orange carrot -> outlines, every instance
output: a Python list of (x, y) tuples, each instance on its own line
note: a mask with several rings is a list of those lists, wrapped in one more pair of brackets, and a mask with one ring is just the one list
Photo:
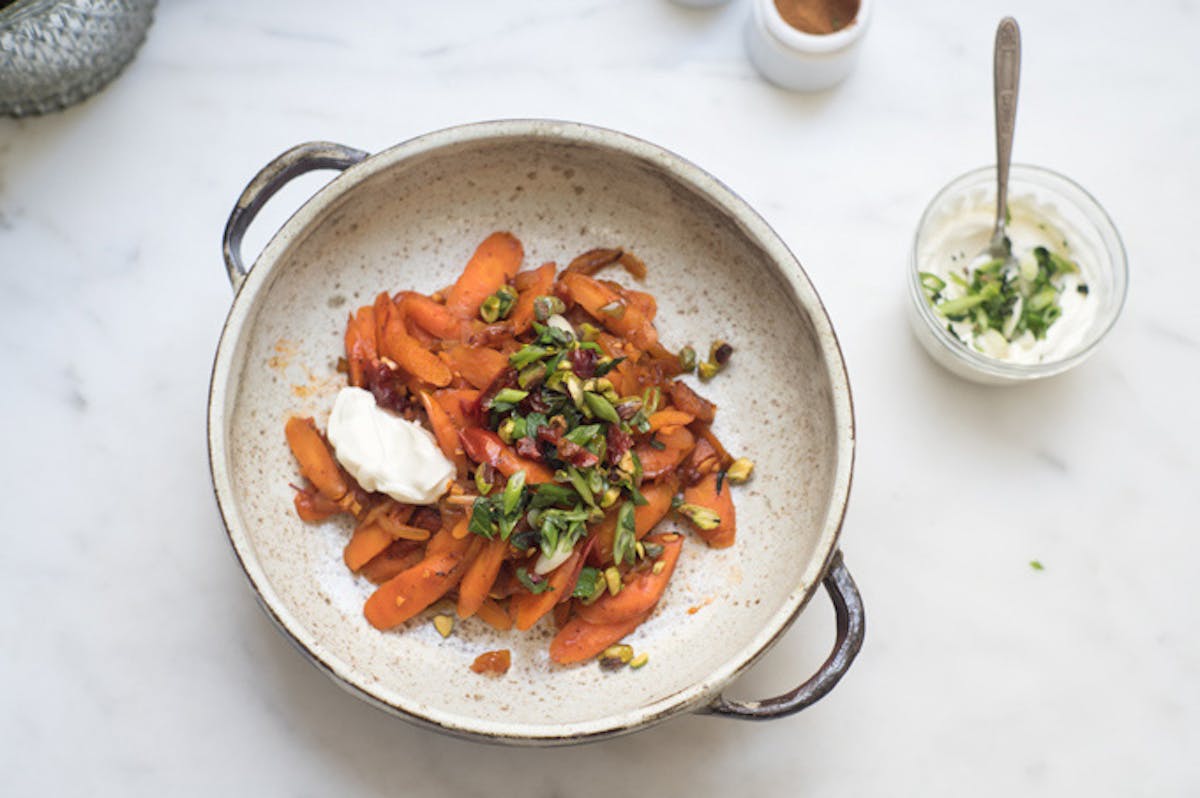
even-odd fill
[(574, 590), (574, 581), (579, 575), (576, 567), (582, 556), (582, 551), (577, 549), (571, 556), (547, 576), (548, 589), (540, 593), (523, 592), (514, 594), (510, 601), (512, 614), (516, 628), (523, 631), (532, 627), (539, 619), (552, 610), (562, 597)]
[(318, 431), (312, 418), (289, 417), (285, 425), (285, 435), (289, 445), (300, 466), (301, 472), (323, 496), (332, 501), (337, 502), (343, 499), (350, 489), (325, 440)]
[(297, 488), (293, 500), (297, 515), (303, 520), (309, 522), (317, 522), (325, 520), (335, 514), (342, 512), (342, 507), (312, 488), (301, 489)]
[(489, 463), (508, 478), (519, 471), (525, 472), (527, 484), (552, 482), (554, 478), (553, 472), (539, 463), (521, 457), (503, 442), (496, 433), (480, 428), (472, 427), (460, 431), (459, 438), (468, 457), (476, 463)]
[[(556, 271), (555, 263), (547, 263), (535, 270), (518, 274), (515, 283), (520, 293), (516, 302), (508, 318), (508, 322), (514, 335), (518, 335), (529, 329), (534, 319), (534, 303), (537, 297), (551, 294)], [(530, 275), (524, 280), (519, 279), (525, 275)]]
[(678, 409), (694, 416), (697, 420), (707, 423), (711, 423), (715, 415), (716, 405), (700, 396), (685, 383), (680, 381), (676, 381), (670, 384), (669, 392), (672, 404)]
[[(635, 507), (634, 516), (636, 537), (640, 539), (647, 535), (662, 519), (670, 511), (672, 499), (677, 489), (677, 483), (674, 478), (646, 484), (642, 488), (642, 494), (647, 500), (647, 504)], [(604, 565), (612, 563), (617, 513), (613, 511), (599, 523), (596, 530), (596, 542), (592, 555), (592, 561)]]
[(372, 625), (381, 630), (391, 629), (407, 621), (439, 599), (454, 586), (461, 577), (464, 569), (464, 556), (447, 551), (441, 554), (430, 556), (378, 587), (368, 599), (364, 607), (364, 615)]
[(450, 383), (451, 375), (449, 368), (435, 355), (408, 333), (405, 324), (406, 305), (403, 299), (396, 312), (391, 313), (387, 321), (381, 346), (381, 353), (397, 363), (407, 372), (418, 379), (438, 387), (444, 387)]
[(457, 613), (460, 618), (466, 618), (476, 613), (483, 603), (498, 574), (508, 550), (508, 542), (497, 538), (485, 543), (480, 554), (476, 557), (464, 574), (459, 590)]
[(476, 613), (477, 617), (499, 631), (506, 631), (512, 628), (512, 619), (504, 608), (495, 599), (487, 598), (481, 604)]
[(594, 318), (611, 331), (626, 338), (638, 348), (644, 350), (657, 343), (657, 331), (641, 309), (629, 303), (626, 299), (606, 285), (583, 274), (568, 272), (562, 275), (561, 282), (567, 289), (572, 299), (580, 305)]
[(379, 585), (391, 579), (424, 559), (421, 546), (405, 542), (408, 547), (400, 549), (394, 543), (362, 567), (359, 572), (375, 585)]
[(352, 386), (361, 387), (364, 383), (364, 369), (378, 357), (378, 345), (373, 308), (366, 305), (350, 316), (345, 333), (345, 347), (349, 370), (349, 379)]
[(443, 389), (433, 393), (433, 397), (446, 412), (456, 428), (461, 429), (476, 425), (475, 420), (468, 416), (465, 406), (474, 406), (480, 395), (481, 391), (473, 389)]
[(477, 315), (483, 301), (516, 275), (523, 258), (523, 246), (514, 236), (506, 232), (495, 232), (483, 241), (472, 256), (458, 280), (448, 291), (446, 307), (458, 318), (469, 319)]
[(511, 653), (509, 649), (503, 649), (481, 653), (475, 660), (470, 667), (472, 671), (481, 674), (501, 675), (507, 672), (511, 665)]
[(444, 356), (451, 369), (460, 375), (475, 388), (486, 389), (493, 381), (508, 365), (508, 357), (494, 349), (460, 346), (453, 347), (445, 352)]
[(647, 443), (637, 444), (635, 451), (641, 461), (644, 479), (653, 480), (674, 470), (691, 450), (696, 439), (687, 428), (681, 427), (670, 431), (662, 431), (656, 434), (655, 439), (665, 446), (660, 450)]
[(468, 329), (466, 322), (456, 316), (445, 306), (421, 294), (413, 292), (402, 292), (399, 296), (405, 304), (406, 319), (436, 338), (456, 340), (462, 337)]
[(572, 619), (554, 636), (550, 648), (550, 656), (557, 664), (572, 664), (597, 656), (609, 646), (618, 642), (634, 630), (649, 617), (649, 613), (618, 623), (603, 625), (590, 624), (578, 617)]
[(358, 527), (351, 537), (344, 550), (344, 562), (351, 571), (358, 571), (362, 566), (385, 550), (394, 540), (378, 523), (368, 523)]
[(713, 548), (724, 548), (734, 545), (736, 529), (736, 518), (731, 486), (727, 480), (723, 480), (720, 491), (717, 490), (718, 473), (713, 472), (705, 475), (699, 482), (685, 490), (683, 496), (684, 503), (697, 505), (713, 511), (720, 519), (719, 525), (713, 530), (697, 529), (698, 534)]
[(440, 448), (447, 458), (457, 461), (461, 460), (462, 456), (456, 428), (453, 421), (442, 405), (435, 401), (428, 392), (422, 391), (420, 397), (436, 439)]
[(651, 542), (658, 543), (664, 547), (662, 555), (658, 561), (665, 565), (658, 573), (649, 569), (637, 573), (632, 580), (628, 581), (616, 595), (607, 593), (590, 605), (582, 605), (577, 608), (577, 615), (586, 622), (597, 625), (607, 625), (621, 622), (637, 617), (643, 617), (651, 611), (661, 597), (673, 572), (682, 549), (683, 539), (681, 535), (669, 534), (650, 538)]
[(648, 419), (651, 431), (657, 431), (665, 427), (680, 426), (685, 426), (689, 424), (694, 420), (694, 416), (688, 413), (679, 410), (669, 409), (664, 409), (653, 413)]

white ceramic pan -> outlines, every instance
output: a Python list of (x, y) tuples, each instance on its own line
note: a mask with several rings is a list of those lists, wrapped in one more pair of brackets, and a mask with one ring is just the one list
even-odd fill
[[(682, 712), (697, 711), (735, 718), (766, 719), (790, 714), (818, 700), (841, 678), (862, 644), (864, 624), (861, 600), (836, 548), (851, 481), (854, 441), (851, 394), (836, 337), (815, 289), (783, 242), (751, 208), (707, 173), (667, 151), (622, 134), (575, 124), (541, 121), (503, 121), (454, 128), (423, 136), (374, 155), (330, 143), (301, 144), (278, 157), (253, 179), (233, 210), (224, 238), (225, 261), (236, 295), (216, 353), (209, 398), (210, 462), (215, 491), (232, 546), (261, 603), (285, 634), (319, 667), (357, 696), (404, 718), (454, 734), (498, 742), (548, 745), (585, 741), (637, 730)], [(731, 451), (756, 461), (755, 478), (738, 491), (738, 542), (720, 552), (690, 541), (659, 609), (628, 641), (651, 658), (641, 670), (602, 671), (594, 664), (560, 668), (548, 660), (549, 621), (527, 633), (500, 633), (471, 618), (442, 640), (424, 614), (394, 632), (380, 633), (364, 620), (361, 607), (372, 586), (346, 571), (341, 556), (349, 528), (335, 521), (313, 526), (295, 517), (288, 483), (299, 478), (282, 432), (289, 414), (312, 414), (322, 426), (342, 378), (335, 370), (347, 313), (384, 290), (432, 291), (453, 281), (479, 240), (503, 228), (524, 242), (527, 263), (559, 262), (599, 245), (629, 247), (650, 267), (645, 286), (658, 298), (660, 338), (671, 347), (726, 338), (736, 349), (730, 368), (703, 389), (719, 406), (715, 430)], [(838, 614), (836, 647), (818, 673), (794, 691), (762, 702), (738, 702), (722, 697), (721, 688), (759, 658), (787, 628), (823, 581)], [(343, 170), (290, 218), (248, 270), (239, 257), (242, 234), (264, 202), (292, 177), (314, 169)], [(478, 653), (510, 648), (514, 666), (502, 677), (481, 677), (467, 667)]]

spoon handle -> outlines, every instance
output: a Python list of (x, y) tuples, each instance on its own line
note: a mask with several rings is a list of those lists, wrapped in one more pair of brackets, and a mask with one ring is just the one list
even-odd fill
[(1006, 16), (999, 24), (996, 32), (994, 50), (994, 98), (997, 156), (997, 173), (998, 183), (996, 233), (1001, 234), (1007, 209), (1007, 188), (1014, 135), (1020, 68), (1020, 32), (1016, 20)]

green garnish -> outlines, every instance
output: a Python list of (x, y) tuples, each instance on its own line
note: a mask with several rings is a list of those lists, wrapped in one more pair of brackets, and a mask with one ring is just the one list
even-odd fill
[(552, 589), (548, 581), (541, 577), (538, 577), (536, 582), (525, 567), (516, 568), (516, 577), (521, 584), (532, 593), (536, 594), (540, 594)]
[(586, 566), (580, 570), (579, 577), (572, 594), (574, 598), (582, 599), (586, 604), (598, 596), (605, 588), (606, 584), (601, 570), (590, 566)]
[(617, 523), (613, 546), (613, 557), (615, 564), (619, 566), (626, 561), (633, 563), (635, 558), (637, 541), (636, 536), (634, 505), (632, 502), (625, 502), (618, 512)]
[(1044, 566), (1040, 561), (1036, 560), (1030, 560), (1029, 564), (1031, 568), (1036, 571), (1044, 571)]

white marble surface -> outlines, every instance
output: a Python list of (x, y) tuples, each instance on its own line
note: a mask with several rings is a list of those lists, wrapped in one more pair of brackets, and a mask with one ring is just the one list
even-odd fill
[[(747, 3), (694, 12), (662, 2), (254, 3), (164, 2), (142, 55), (119, 81), (92, 101), (51, 118), (0, 122), (0, 354), (4, 368), (4, 553), (0, 557), (0, 791), (6, 795), (687, 795), (1194, 795), (1200, 792), (1200, 522), (1200, 328), (1196, 193), (1200, 180), (1200, 10), (1192, 0), (1138, 4), (1010, 2), (880, 4), (857, 73), (833, 93), (800, 98), (768, 87), (747, 66), (739, 34)], [(626, 739), (566, 751), (515, 751), (450, 740), (408, 726), (350, 698), (300, 658), (261, 614), (230, 554), (210, 492), (204, 437), (207, 372), (230, 296), (217, 249), (228, 208), (255, 170), (290, 144), (323, 137), (372, 150), (453, 123), (508, 116), (548, 116), (597, 123), (640, 135), (692, 158), (749, 199), (794, 248), (824, 297), (845, 349), (857, 401), (860, 449), (843, 550), (868, 602), (868, 642), (848, 678), (821, 704), (794, 718), (755, 726), (692, 716)], [(1011, 12), (1023, 23), (1026, 60), (1015, 156), (1074, 176), (1106, 205), (1124, 236), (1134, 277), (1125, 316), (1096, 357), (1066, 377), (1016, 390), (980, 389), (943, 374), (917, 347), (903, 321), (903, 270), (913, 228), (926, 201), (946, 179), (991, 158), (990, 43), (994, 21)], [(788, 688), (821, 660), (833, 633), (828, 602), (822, 597), (735, 693), (750, 697)], [(253, 250), (323, 178), (311, 175), (278, 196), (250, 238)]]

